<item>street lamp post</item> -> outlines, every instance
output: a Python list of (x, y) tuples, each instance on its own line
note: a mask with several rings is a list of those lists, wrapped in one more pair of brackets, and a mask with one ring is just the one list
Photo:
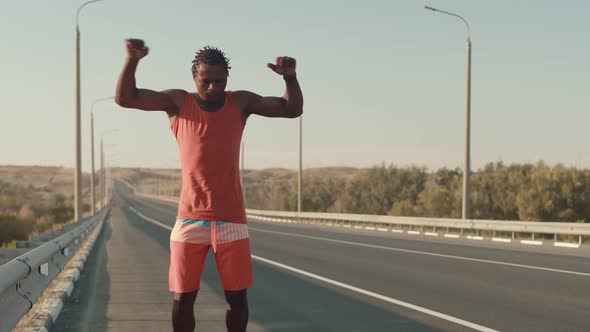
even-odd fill
[(94, 146), (94, 134), (93, 113), (94, 107), (98, 102), (110, 100), (114, 99), (114, 97), (108, 97), (106, 98), (102, 98), (94, 100), (91, 107), (91, 212), (93, 216), (95, 213), (95, 206), (96, 202), (95, 195), (95, 162), (94, 157), (95, 159)]
[(466, 90), (466, 96), (465, 141), (465, 152), (464, 150), (465, 157), (463, 175), (463, 186), (462, 209), (462, 219), (470, 219), (470, 120), (471, 98), (471, 43), (469, 26), (466, 20), (462, 17), (456, 14), (434, 8), (429, 6), (424, 6), (425, 9), (453, 16), (458, 18), (465, 24), (467, 32), (467, 67)]
[(103, 0), (93, 0), (83, 4), (78, 8), (76, 16), (76, 99), (75, 122), (75, 157), (74, 196), (75, 196), (74, 203), (75, 206), (74, 217), (76, 221), (80, 219), (82, 211), (81, 190), (82, 175), (81, 162), (81, 117), (80, 104), (81, 106), (80, 81), (80, 42), (79, 19), (79, 15), (82, 8), (91, 3), (97, 2)]
[(113, 133), (118, 131), (119, 130), (115, 128), (104, 132), (101, 134), (101, 138), (100, 151), (101, 158), (100, 165), (101, 163), (100, 183), (101, 187), (100, 188), (100, 205), (101, 209), (103, 207), (105, 202), (104, 203), (106, 192), (106, 186), (105, 159), (105, 155), (103, 146), (104, 136), (110, 133)]
[(299, 160), (298, 181), (298, 196), (297, 209), (298, 213), (302, 212), (302, 187), (303, 183), (302, 178), (302, 129), (303, 124), (302, 121), (303, 116), (300, 116), (299, 119)]
[(95, 211), (95, 178), (94, 157), (94, 131), (93, 112), (91, 112), (91, 213), (94, 217)]

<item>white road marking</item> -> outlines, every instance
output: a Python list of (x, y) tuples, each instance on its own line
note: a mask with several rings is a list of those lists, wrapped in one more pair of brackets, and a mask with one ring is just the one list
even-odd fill
[(258, 256), (252, 255), (252, 258), (271, 265), (309, 277), (333, 285), (352, 291), (374, 298), (390, 303), (410, 309), (464, 326), (479, 331), (489, 332), (498, 331), (493, 329), (477, 324), (455, 317), (412, 304), (360, 288), (337, 281), (299, 269)]
[(409, 253), (454, 259), (477, 262), (498, 265), (508, 266), (536, 270), (560, 273), (590, 277), (590, 273), (581, 272), (549, 268), (520, 264), (497, 261), (482, 259), (451, 255), (441, 254), (430, 252), (406, 249), (360, 243), (313, 236), (312, 236), (289, 233), (259, 229), (250, 226), (248, 230), (285, 235), (296, 237), (307, 238), (332, 242), (372, 248), (388, 250)]
[(129, 205), (129, 209), (142, 218), (147, 221), (152, 223), (156, 225), (164, 228), (170, 230), (174, 229), (173, 228), (158, 221), (148, 217), (139, 212), (134, 208), (130, 206)]

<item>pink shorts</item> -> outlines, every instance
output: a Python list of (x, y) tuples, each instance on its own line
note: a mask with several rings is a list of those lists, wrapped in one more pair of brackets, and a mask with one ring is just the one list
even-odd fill
[(200, 280), (204, 267), (207, 255), (210, 248), (214, 250), (216, 264), (224, 290), (241, 290), (251, 287), (253, 283), (252, 263), (247, 225), (225, 222), (178, 219), (175, 224), (170, 237), (170, 251), (169, 288), (171, 292), (180, 293), (191, 292), (200, 289)]

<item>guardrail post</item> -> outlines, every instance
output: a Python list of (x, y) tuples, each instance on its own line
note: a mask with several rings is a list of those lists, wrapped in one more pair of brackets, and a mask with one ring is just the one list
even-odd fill
[(582, 235), (579, 235), (579, 241), (578, 243), (581, 247), (582, 243)]
[(513, 230), (512, 235), (512, 240), (515, 240), (515, 233)]
[(535, 233), (531, 233), (532, 235), (532, 239), (534, 242), (535, 238)]

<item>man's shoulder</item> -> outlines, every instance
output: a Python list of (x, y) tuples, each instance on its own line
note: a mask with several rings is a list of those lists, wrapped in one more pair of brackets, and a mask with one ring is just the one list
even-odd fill
[(239, 104), (241, 109), (243, 110), (251, 99), (255, 94), (249, 91), (243, 90), (235, 90), (237, 91), (232, 91), (232, 96), (235, 101), (235, 102)]
[(238, 101), (243, 104), (247, 104), (251, 102), (255, 101), (260, 98), (261, 98), (261, 96), (253, 92), (245, 90), (237, 90), (232, 92), (233, 97)]
[(168, 89), (161, 91), (161, 92), (169, 96), (174, 102), (177, 108), (180, 108), (184, 102), (184, 99), (189, 92), (185, 90), (181, 89)]
[(257, 94), (253, 92), (245, 90), (235, 90), (237, 91), (233, 91), (232, 94), (234, 97), (241, 98), (250, 98), (254, 96), (257, 96)]
[(168, 89), (161, 91), (161, 92), (171, 96), (174, 97), (185, 97), (189, 92), (185, 91), (187, 90), (179, 89)]

